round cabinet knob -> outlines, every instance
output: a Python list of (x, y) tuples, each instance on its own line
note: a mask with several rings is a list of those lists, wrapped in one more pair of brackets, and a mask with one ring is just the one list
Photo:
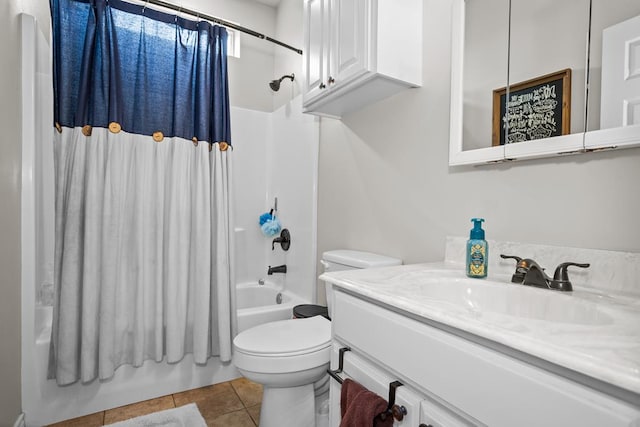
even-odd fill
[(326, 87), (327, 86), (323, 83), (320, 83), (319, 88), (321, 89), (325, 89)]
[(335, 83), (335, 79), (333, 77), (329, 76), (328, 81), (329, 84), (333, 84)]
[(394, 419), (398, 421), (402, 421), (407, 413), (406, 407), (402, 406), (394, 405), (391, 409), (392, 415)]

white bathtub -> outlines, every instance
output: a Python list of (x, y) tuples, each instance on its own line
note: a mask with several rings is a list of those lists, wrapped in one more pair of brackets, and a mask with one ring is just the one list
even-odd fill
[[(302, 299), (278, 286), (270, 282), (260, 285), (256, 282), (241, 283), (236, 285), (238, 325), (238, 333), (257, 325), (278, 320), (289, 319), (293, 317), (292, 312), (294, 306), (305, 303)], [(280, 303), (276, 302), (279, 294), (282, 298)]]
[[(34, 316), (34, 351), (30, 353), (30, 376), (32, 380), (24, 391), (28, 396), (25, 408), (27, 426), (40, 426), (126, 404), (233, 379), (239, 375), (233, 365), (221, 363), (219, 358), (211, 358), (206, 365), (195, 365), (190, 354), (177, 364), (158, 363), (147, 360), (141, 368), (135, 368), (125, 365), (117, 369), (113, 378), (106, 381), (96, 381), (86, 384), (77, 383), (62, 387), (57, 386), (55, 381), (46, 379), (52, 320), (52, 307), (36, 305)], [(291, 318), (294, 305), (306, 303), (302, 299), (269, 282), (262, 285), (253, 282), (237, 284), (238, 327), (240, 331), (267, 322)], [(275, 299), (280, 292), (283, 301), (278, 305)]]
[(27, 427), (45, 425), (127, 404), (226, 381), (237, 378), (239, 374), (232, 363), (222, 363), (218, 357), (209, 358), (205, 365), (196, 365), (191, 354), (187, 354), (180, 362), (173, 364), (163, 362), (157, 363), (151, 360), (146, 361), (142, 367), (136, 368), (129, 365), (123, 365), (117, 369), (113, 378), (104, 381), (96, 380), (86, 384), (78, 383), (62, 387), (57, 386), (54, 380), (46, 380), (52, 320), (52, 307), (35, 305), (34, 330), (35, 340), (34, 351), (29, 354), (30, 366), (23, 367), (28, 369), (31, 380), (23, 391), (28, 397), (23, 403)]

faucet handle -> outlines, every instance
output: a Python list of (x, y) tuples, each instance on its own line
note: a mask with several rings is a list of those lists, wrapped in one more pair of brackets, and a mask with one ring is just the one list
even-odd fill
[(585, 263), (566, 262), (559, 264), (555, 271), (553, 279), (549, 282), (549, 288), (564, 291), (573, 291), (572, 285), (570, 281), (568, 276), (567, 269), (570, 266), (575, 266), (583, 268), (588, 268), (591, 264)]
[(556, 281), (569, 281), (568, 274), (567, 270), (569, 266), (574, 266), (584, 268), (590, 267), (589, 263), (564, 262), (559, 265), (555, 270), (553, 280)]
[(501, 254), (500, 257), (504, 259), (514, 259), (518, 264), (521, 260), (522, 262), (522, 258), (518, 256), (509, 255)]
[(272, 240), (272, 250), (275, 250), (275, 243), (279, 243), (284, 251), (288, 251), (290, 247), (291, 241), (291, 236), (289, 230), (285, 228), (281, 231), (280, 236), (281, 237), (277, 237)]
[(526, 272), (528, 269), (528, 265), (523, 265), (522, 261), (523, 261), (522, 257), (510, 255), (500, 254), (500, 257), (504, 259), (513, 259), (517, 262), (516, 266), (516, 270), (512, 276), (511, 283), (522, 283), (524, 279)]

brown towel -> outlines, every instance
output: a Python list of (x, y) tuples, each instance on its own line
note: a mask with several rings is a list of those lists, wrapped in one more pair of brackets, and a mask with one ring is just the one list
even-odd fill
[(392, 416), (387, 416), (384, 421), (376, 416), (385, 411), (386, 411), (388, 404), (386, 400), (374, 393), (368, 390), (358, 383), (350, 379), (344, 379), (341, 391), (341, 420), (340, 427), (391, 427), (394, 420)]

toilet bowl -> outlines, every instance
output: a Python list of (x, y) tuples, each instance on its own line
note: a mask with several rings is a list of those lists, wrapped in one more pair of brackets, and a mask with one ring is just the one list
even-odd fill
[(331, 339), (331, 328), (329, 320), (321, 316), (309, 317), (311, 318), (285, 320), (268, 323), (251, 328), (237, 335), (234, 341), (234, 363), (241, 374), (250, 380), (263, 385), (263, 394), (260, 418), (260, 427), (315, 427), (315, 398), (314, 383), (322, 382), (329, 366)]
[[(322, 315), (309, 317), (298, 318), (267, 323), (245, 330), (236, 336), (233, 343), (234, 349), (233, 362), (240, 373), (248, 379), (263, 385), (263, 394), (260, 417), (260, 427), (316, 427), (316, 414), (321, 425), (322, 413), (326, 419), (326, 409), (329, 381), (326, 371), (329, 367), (331, 348), (331, 322)], [(371, 253), (346, 250), (324, 252), (322, 261), (325, 271), (367, 268), (401, 264), (401, 260)]]

